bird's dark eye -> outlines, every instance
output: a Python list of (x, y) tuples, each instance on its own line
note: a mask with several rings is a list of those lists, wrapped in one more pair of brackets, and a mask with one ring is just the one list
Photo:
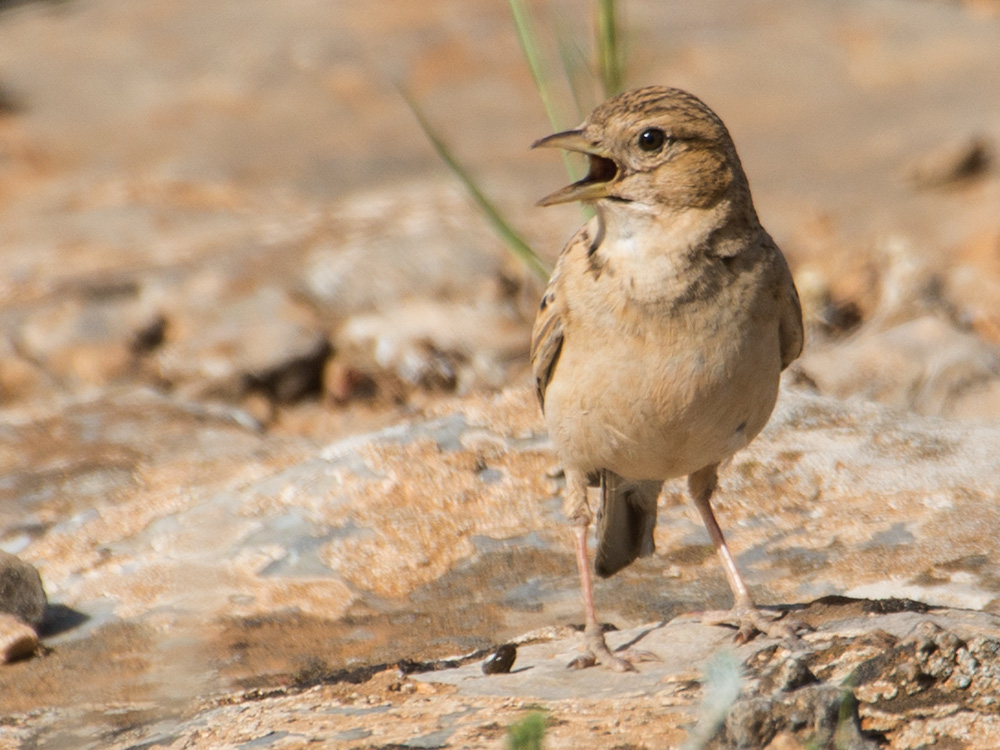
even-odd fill
[(657, 151), (661, 149), (667, 139), (664, 131), (658, 128), (648, 128), (640, 133), (638, 137), (638, 144), (640, 149), (644, 151), (651, 152)]

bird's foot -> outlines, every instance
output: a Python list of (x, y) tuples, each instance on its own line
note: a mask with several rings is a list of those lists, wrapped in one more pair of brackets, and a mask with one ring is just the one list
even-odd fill
[(702, 612), (701, 619), (702, 623), (710, 625), (727, 625), (738, 629), (733, 641), (739, 644), (747, 643), (752, 640), (759, 634), (778, 639), (798, 639), (799, 632), (810, 630), (809, 626), (799, 621), (783, 619), (785, 613), (765, 613), (751, 605), (737, 605), (731, 610)]
[(588, 625), (585, 630), (584, 637), (584, 649), (582, 654), (571, 661), (566, 667), (573, 669), (580, 669), (592, 667), (599, 664), (618, 672), (628, 672), (637, 671), (633, 662), (639, 662), (660, 661), (659, 657), (651, 652), (631, 649), (619, 652), (612, 652), (607, 645), (603, 630), (600, 625)]

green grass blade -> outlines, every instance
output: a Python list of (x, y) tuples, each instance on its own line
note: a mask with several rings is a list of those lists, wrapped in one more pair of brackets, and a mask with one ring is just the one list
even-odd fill
[[(540, 48), (534, 30), (534, 26), (529, 14), (521, 0), (509, 0), (511, 10), (519, 42), (534, 83), (554, 133), (565, 129), (556, 109), (548, 78), (542, 66)], [(567, 172), (571, 180), (577, 180), (581, 175), (568, 155), (563, 151), (562, 158)]]
[(597, 34), (598, 66), (602, 88), (606, 97), (610, 98), (622, 92), (624, 85), (624, 61), (620, 44), (615, 0), (598, 0)]
[[(576, 108), (578, 120), (582, 120), (593, 107), (593, 103), (586, 103), (587, 98), (583, 93), (586, 86), (585, 78), (592, 76), (585, 53), (576, 38), (568, 31), (565, 24), (559, 23), (555, 27), (559, 54), (566, 80)], [(563, 161), (571, 181), (578, 181), (583, 175), (583, 170), (577, 167), (569, 154), (563, 152)], [(593, 209), (584, 203), (580, 207), (585, 220), (595, 215)]]
[(547, 77), (542, 67), (540, 49), (530, 16), (521, 0), (509, 0), (510, 6), (520, 45), (545, 111), (554, 133), (562, 128), (553, 100)]
[(520, 260), (537, 276), (544, 281), (551, 275), (551, 269), (532, 249), (509, 224), (492, 202), (488, 199), (468, 172), (457, 160), (443, 140), (438, 134), (407, 90), (400, 85), (399, 89), (425, 134), (439, 156), (463, 184), (474, 201), (484, 214), (496, 233), (511, 252)]
[(536, 711), (527, 715), (524, 719), (511, 726), (508, 732), (507, 743), (508, 750), (542, 750), (546, 724), (546, 718), (544, 714)]
[(723, 648), (714, 653), (704, 667), (703, 688), (703, 696), (698, 711), (698, 719), (681, 750), (703, 750), (723, 723), (740, 695), (743, 680), (742, 671), (742, 663), (733, 649)]
[(564, 75), (568, 83), (575, 107), (578, 120), (583, 120), (593, 107), (592, 95), (585, 94), (592, 83), (592, 73), (587, 62), (587, 56), (578, 40), (567, 28), (566, 23), (558, 22), (555, 27), (558, 49)]

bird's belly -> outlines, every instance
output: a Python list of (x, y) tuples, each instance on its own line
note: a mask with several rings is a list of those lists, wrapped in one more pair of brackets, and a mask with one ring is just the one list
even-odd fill
[(566, 345), (559, 359), (557, 376), (549, 385), (545, 401), (546, 423), (564, 465), (586, 471), (606, 469), (633, 479), (665, 479), (688, 474), (724, 460), (749, 443), (767, 422), (776, 400), (780, 375), (778, 344), (746, 337), (742, 343), (709, 341), (699, 350), (636, 357), (636, 342), (608, 341), (599, 358), (587, 357)]

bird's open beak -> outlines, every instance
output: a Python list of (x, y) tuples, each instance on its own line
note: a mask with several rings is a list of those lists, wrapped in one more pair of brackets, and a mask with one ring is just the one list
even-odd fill
[(587, 140), (581, 130), (571, 130), (554, 134), (543, 138), (532, 144), (532, 148), (553, 147), (586, 154), (589, 160), (589, 172), (584, 178), (541, 199), (537, 205), (546, 206), (577, 201), (590, 201), (609, 196), (608, 187), (617, 175), (619, 170), (618, 165), (604, 148)]

